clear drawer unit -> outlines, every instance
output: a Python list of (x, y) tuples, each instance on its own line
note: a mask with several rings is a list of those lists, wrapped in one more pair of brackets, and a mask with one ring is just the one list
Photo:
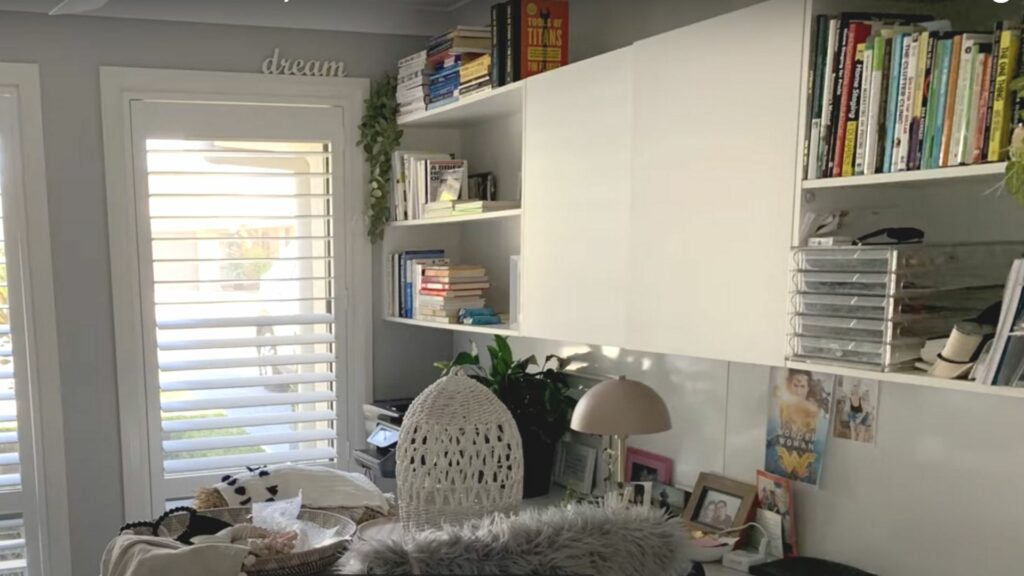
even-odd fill
[(924, 341), (929, 338), (946, 336), (957, 321), (971, 318), (1001, 298), (1003, 284), (1013, 260), (1024, 255), (1024, 243), (988, 243), (952, 245), (915, 245), (800, 248), (793, 251), (790, 359), (891, 371), (909, 367), (917, 360)]

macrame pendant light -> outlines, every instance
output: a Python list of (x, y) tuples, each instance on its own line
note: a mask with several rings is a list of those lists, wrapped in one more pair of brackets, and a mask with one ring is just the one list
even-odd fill
[(483, 385), (461, 374), (452, 374), (442, 378), (423, 391), (412, 403), (403, 420), (397, 450), (397, 479), (401, 522), (406, 533), (477, 518), (493, 512), (509, 512), (518, 509), (522, 498), (523, 464), (521, 437), (511, 414), (496, 396)]

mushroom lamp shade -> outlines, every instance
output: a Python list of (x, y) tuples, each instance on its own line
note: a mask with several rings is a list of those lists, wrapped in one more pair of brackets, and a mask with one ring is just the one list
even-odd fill
[(620, 490), (626, 481), (625, 458), (627, 436), (650, 434), (667, 431), (672, 427), (669, 411), (663, 400), (657, 392), (643, 383), (620, 377), (603, 381), (594, 386), (583, 395), (574, 409), (570, 426), (574, 431), (611, 437), (611, 456), (609, 463), (614, 481)]
[(586, 433), (611, 436), (624, 436), (650, 434), (667, 431), (672, 427), (669, 411), (663, 400), (657, 392), (643, 383), (621, 377), (603, 381), (593, 387), (582, 396), (574, 410), (571, 421), (571, 428), (576, 431)]

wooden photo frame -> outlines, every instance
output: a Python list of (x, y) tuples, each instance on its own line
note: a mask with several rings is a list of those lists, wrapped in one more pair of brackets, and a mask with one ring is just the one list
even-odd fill
[(658, 482), (662, 484), (670, 485), (672, 479), (673, 463), (672, 459), (656, 454), (635, 448), (627, 447), (626, 454), (626, 482)]
[(683, 514), (684, 522), (688, 525), (709, 532), (716, 532), (741, 526), (747, 521), (756, 498), (756, 486), (713, 474), (701, 473)]

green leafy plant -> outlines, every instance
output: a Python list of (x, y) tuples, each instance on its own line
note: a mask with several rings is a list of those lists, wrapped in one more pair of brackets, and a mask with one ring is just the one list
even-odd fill
[(434, 364), (446, 375), (458, 370), (492, 390), (509, 410), (516, 421), (522, 436), (535, 435), (549, 443), (557, 442), (568, 430), (572, 411), (576, 404), (565, 370), (569, 363), (567, 359), (551, 354), (540, 364), (534, 355), (516, 361), (506, 338), (502, 336), (495, 336), (494, 344), (487, 347), (491, 362), (489, 372), (481, 365), (479, 356), (475, 352), (460, 352), (451, 362), (439, 362)]
[(365, 103), (365, 110), (360, 126), (360, 137), (358, 144), (362, 146), (369, 165), (370, 173), (367, 209), (368, 229), (367, 233), (373, 243), (380, 241), (383, 237), (386, 224), (389, 219), (393, 152), (400, 143), (403, 133), (397, 123), (396, 78), (387, 74), (383, 79), (372, 84), (370, 94)]

